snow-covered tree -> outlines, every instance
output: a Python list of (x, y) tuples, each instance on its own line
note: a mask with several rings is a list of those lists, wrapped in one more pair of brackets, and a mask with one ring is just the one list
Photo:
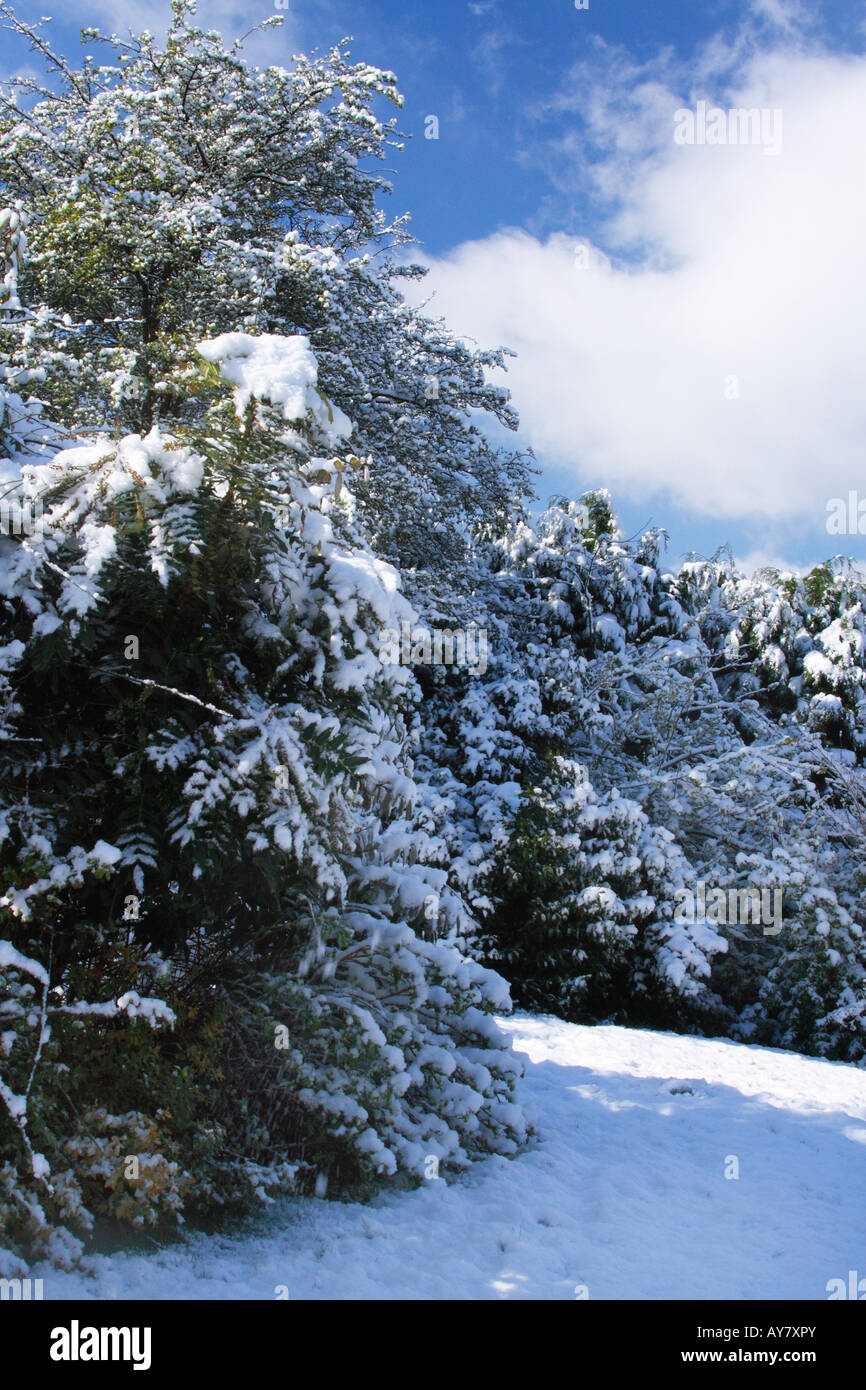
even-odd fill
[(104, 63), (89, 56), (77, 70), (50, 48), (40, 29), (11, 17), (11, 26), (37, 49), (53, 80), (16, 79), (0, 109), (0, 182), (30, 210), (29, 298), (69, 317), (58, 337), (70, 364), (46, 385), (48, 405), (66, 428), (100, 428), (145, 434), (158, 422), (169, 429), (200, 416), (204, 404), (196, 394), (196, 342), (230, 331), (308, 336), (318, 357), (321, 389), (354, 420), (353, 449), (366, 461), (355, 488), (372, 534), (390, 558), (418, 567), (440, 565), (463, 552), (466, 528), (503, 512), (527, 484), (526, 459), (491, 446), (476, 419), (485, 412), (512, 429), (517, 425), (503, 388), (487, 382), (486, 368), (504, 363), (503, 352), (472, 350), (401, 299), (399, 284), (424, 272), (395, 262), (390, 250), (407, 239), (403, 218), (388, 224), (376, 202), (391, 186), (375, 167), (399, 141), (394, 121), (379, 118), (379, 105), (402, 106), (394, 75), (351, 60), (344, 45), (322, 57), (296, 58), (291, 68), (255, 68), (216, 34), (196, 27), (194, 0), (173, 0), (173, 21), (162, 45), (150, 34), (106, 40), (87, 30), (94, 47), (107, 50)]
[(438, 854), (481, 923), (471, 945), (512, 981), (520, 1004), (556, 1010), (570, 1017), (689, 1025), (710, 1000), (707, 988), (713, 955), (724, 950), (725, 942), (709, 924), (674, 922), (674, 894), (693, 872), (669, 828), (650, 820), (635, 797), (620, 788), (646, 751), (637, 710), (636, 647), (671, 643), (666, 634), (689, 626), (671, 591), (673, 581), (658, 570), (657, 542), (650, 536), (632, 548), (618, 535), (607, 494), (591, 494), (580, 503), (555, 502), (534, 530), (525, 518), (480, 548), (471, 575), (473, 593), (452, 598), (449, 623), (472, 621), (488, 631), (489, 664), (486, 672), (452, 669), (430, 674), (427, 679), (425, 756), (420, 766), (435, 795), (427, 801), (430, 835), (423, 852)]
[[(108, 1017), (125, 997), (148, 1022), (177, 1018), (177, 1027), (157, 1043), (151, 1085), (120, 1062), (130, 1046), (106, 1023), (100, 1062), (72, 1068), (71, 1138), (61, 1145), (85, 1188), (100, 1177), (103, 1206), (114, 1216), (141, 1214), (111, 1167), (120, 1116), (93, 1111), (106, 1094), (130, 1112), (124, 1133), (159, 1134), (161, 1157), (177, 1171), (153, 1202), (153, 1217), (177, 1210), (186, 1185), (194, 1208), (326, 1175), (336, 1189), (391, 1173), (423, 1177), (432, 1158), (447, 1172), (481, 1151), (513, 1152), (526, 1126), (510, 1095), (517, 1064), (488, 1014), (508, 1005), (505, 982), (462, 956), (454, 942), (468, 914), (440, 873), (412, 862), (414, 802), (411, 750), (413, 683), (409, 671), (380, 661), (380, 630), (414, 617), (395, 574), (365, 543), (346, 478), (357, 459), (330, 453), (351, 426), (317, 391), (316, 362), (304, 338), (230, 334), (200, 343), (201, 389), (212, 403), (200, 428), (112, 438), (99, 434), (24, 470), (23, 486), (44, 508), (38, 532), (21, 540), (4, 571), (8, 673), (15, 704), (4, 760), (6, 907), (13, 923), (8, 950), (24, 948), (55, 992), (85, 981)], [(74, 1113), (89, 1114), (100, 1163), (73, 1123)], [(161, 1002), (139, 998), (154, 976), (162, 981)], [(47, 1081), (45, 1116), (59, 1105)], [(54, 1068), (73, 1065), (58, 1044)], [(72, 1059), (88, 1046), (73, 1039)]]
[(544, 784), (526, 790), (505, 847), (499, 851), (488, 885), (495, 908), (485, 919), (479, 945), (484, 955), (511, 981), (516, 1001), (524, 1006), (553, 1011), (565, 1018), (670, 1026), (689, 1020), (691, 1002), (702, 998), (713, 957), (725, 944), (709, 923), (679, 924), (675, 917), (676, 894), (689, 880), (689, 866), (670, 832), (650, 825), (640, 805), (615, 791), (603, 796), (591, 786), (584, 766), (557, 758)]

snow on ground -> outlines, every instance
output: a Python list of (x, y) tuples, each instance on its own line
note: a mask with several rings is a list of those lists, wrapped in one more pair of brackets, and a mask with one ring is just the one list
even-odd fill
[[(590, 1027), (519, 1015), (502, 1022), (528, 1060), (522, 1095), (537, 1111), (537, 1139), (518, 1159), (489, 1158), (455, 1181), (432, 1180), (422, 1189), (381, 1197), (369, 1205), (287, 1200), (240, 1232), (215, 1236), (194, 1233), (149, 1254), (125, 1253), (94, 1257), (90, 1276), (41, 1269), (45, 1298), (273, 1299), (282, 1285), (291, 1299), (575, 1299), (827, 1299), (826, 1282), (866, 1268), (866, 1070), (730, 1042), (604, 1026)], [(725, 1177), (733, 1158), (739, 1162), (739, 1179)]]

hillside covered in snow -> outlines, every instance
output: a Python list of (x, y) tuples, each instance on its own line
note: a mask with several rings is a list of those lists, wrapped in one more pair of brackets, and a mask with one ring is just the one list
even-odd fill
[(284, 1200), (241, 1232), (194, 1235), (147, 1252), (95, 1256), (84, 1275), (43, 1269), (45, 1299), (584, 1299), (827, 1300), (830, 1282), (864, 1266), (863, 1177), (866, 1158), (866, 1074), (856, 1067), (738, 1044), (607, 1026), (587, 1027), (526, 1015), (503, 1021), (527, 1067), (518, 1094), (535, 1111), (537, 1134), (530, 1148), (514, 1160), (490, 1156), (457, 1181), (430, 1180), (423, 1188), (359, 1204)]

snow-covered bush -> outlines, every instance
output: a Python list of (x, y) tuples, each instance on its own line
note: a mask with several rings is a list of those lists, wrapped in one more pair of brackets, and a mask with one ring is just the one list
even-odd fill
[[(16, 710), (4, 749), (6, 907), (17, 923), (10, 949), (38, 940), (44, 986), (63, 990), (81, 975), (99, 992), (106, 1016), (122, 1007), (140, 1026), (176, 1019), (130, 1106), (128, 1065), (120, 1065), (100, 1125), (107, 1140), (79, 1135), (62, 1147), (85, 1193), (102, 1179), (108, 1194), (93, 1205), (118, 1217), (176, 1209), (185, 1188), (201, 1178), (198, 1206), (324, 1174), (336, 1187), (400, 1172), (422, 1178), (431, 1160), (458, 1169), (478, 1152), (512, 1152), (525, 1137), (525, 1123), (510, 1094), (518, 1066), (489, 1015), (508, 1006), (506, 985), (490, 971), (463, 958), (453, 940), (466, 912), (454, 894), (444, 894), (433, 931), (424, 911), (443, 876), (414, 863), (410, 672), (379, 660), (379, 632), (415, 616), (399, 590), (399, 578), (375, 557), (354, 520), (354, 498), (344, 480), (353, 460), (325, 454), (351, 427), (322, 401), (305, 339), (225, 335), (201, 344), (203, 386), (213, 401), (201, 432), (99, 437), (25, 469), (24, 487), (45, 500), (39, 532), (20, 541), (3, 574), (8, 638), (16, 644), (8, 669)], [(135, 1182), (153, 1184), (151, 1141), (141, 1146), (138, 1177), (117, 1191), (115, 1136), (159, 1122), (163, 1187), (151, 1196)], [(154, 953), (168, 999), (162, 1004), (140, 997), (142, 976)], [(204, 1121), (217, 1078), (225, 1098), (216, 1108), (216, 1145), (207, 1145)], [(71, 1085), (81, 1111), (95, 1072), (79, 1065)], [(101, 1033), (104, 1046), (129, 1050), (113, 1025)], [(212, 1049), (211, 1078), (196, 1050)]]
[(651, 826), (639, 805), (613, 791), (606, 796), (594, 790), (583, 767), (557, 758), (545, 783), (525, 795), (506, 846), (499, 852), (488, 884), (496, 907), (486, 918), (479, 944), (485, 956), (511, 980), (516, 1001), (527, 1007), (554, 1011), (563, 1018), (620, 1021), (668, 1026), (689, 1018), (689, 1002), (702, 995), (713, 955), (724, 949), (724, 942), (709, 924), (678, 924), (674, 918), (675, 894), (688, 879), (689, 867), (669, 831)]
[[(9, 21), (46, 56), (54, 77), (2, 99), (0, 177), (14, 206), (6, 218), (5, 380), (38, 385), (38, 400), (22, 401), (42, 433), (7, 429), (5, 471), (39, 523), (2, 539), (3, 843), (8, 1038), (2, 1074), (10, 1098), (2, 1140), (21, 1191), (42, 1183), (45, 1228), (74, 1222), (47, 1199), (67, 1189), (82, 1231), (96, 1214), (146, 1222), (312, 1183), (345, 1186), (461, 1168), (474, 1153), (515, 1151), (527, 1129), (511, 1094), (518, 1065), (490, 1015), (509, 1006), (505, 982), (460, 951), (471, 917), (441, 868), (418, 855), (423, 790), (415, 779), (417, 689), (410, 671), (380, 661), (381, 629), (415, 619), (396, 570), (369, 546), (374, 533), (393, 558), (435, 517), (427, 560), (464, 550), (467, 519), (500, 512), (526, 470), (488, 445), (471, 414), (481, 408), (514, 425), (504, 390), (487, 385), (483, 369), (502, 355), (472, 352), (401, 301), (385, 250), (406, 235), (376, 207), (388, 183), (368, 168), (397, 138), (373, 107), (401, 103), (392, 75), (349, 60), (346, 50), (261, 71), (195, 23), (191, 0), (175, 0), (170, 34), (162, 46), (148, 33), (112, 45), (107, 63), (87, 58), (78, 74), (23, 22)], [(123, 1145), (140, 1148), (137, 1178), (117, 1176)], [(6, 1243), (22, 1251), (32, 1239), (18, 1227)]]

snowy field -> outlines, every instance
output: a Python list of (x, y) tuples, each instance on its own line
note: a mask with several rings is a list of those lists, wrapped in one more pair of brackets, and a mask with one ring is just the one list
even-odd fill
[(456, 1182), (432, 1181), (422, 1190), (385, 1197), (363, 1207), (312, 1200), (282, 1203), (239, 1235), (192, 1235), (149, 1254), (127, 1253), (93, 1258), (89, 1274), (62, 1274), (42, 1267), (45, 1298), (242, 1299), (293, 1299), (827, 1299), (826, 1282), (866, 1268), (866, 1070), (734, 1043), (619, 1028), (568, 1025), (552, 1018), (517, 1016), (503, 1022), (527, 1061), (522, 1093), (536, 1110), (537, 1139), (519, 1159), (485, 1159)]

